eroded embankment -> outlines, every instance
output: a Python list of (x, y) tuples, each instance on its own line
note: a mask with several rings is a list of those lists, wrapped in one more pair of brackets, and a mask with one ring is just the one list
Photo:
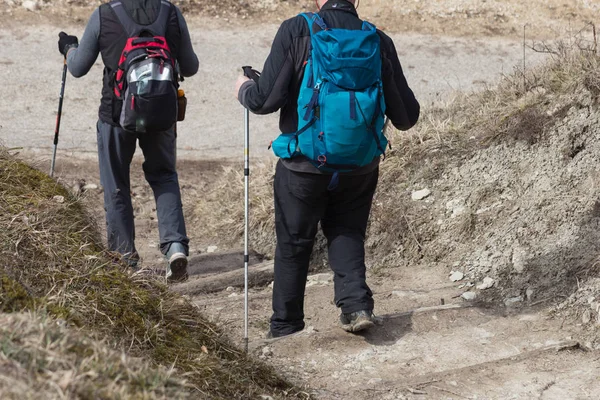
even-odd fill
[[(2, 339), (0, 393), (12, 397), (43, 393), (44, 398), (82, 397), (113, 398), (118, 394), (123, 398), (258, 398), (266, 394), (278, 397), (296, 397), (296, 390), (267, 367), (247, 358), (227, 341), (216, 327), (204, 319), (190, 302), (171, 292), (156, 277), (141, 273), (133, 274), (120, 265), (101, 246), (92, 222), (78, 200), (53, 180), (2, 151), (0, 155), (0, 309), (3, 328), (0, 332)], [(33, 314), (11, 314), (32, 310)]]

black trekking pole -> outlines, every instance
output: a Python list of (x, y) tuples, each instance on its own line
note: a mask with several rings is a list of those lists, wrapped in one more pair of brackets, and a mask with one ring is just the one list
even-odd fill
[[(248, 329), (249, 310), (248, 305), (248, 278), (249, 256), (249, 178), (250, 172), (249, 149), (249, 112), (248, 108), (245, 108), (244, 113), (245, 136), (244, 155), (244, 174), (245, 188), (244, 192), (245, 200), (245, 217), (244, 240), (244, 317), (244, 344), (245, 352), (248, 353), (248, 346), (249, 342)], [(257, 82), (260, 74), (249, 66), (242, 67), (245, 76), (248, 77)]]
[(65, 56), (64, 61), (60, 94), (59, 101), (55, 130), (54, 141), (53, 155), (51, 163), (50, 176), (53, 177), (55, 166), (57, 149), (62, 111), (63, 102), (65, 86), (67, 74), (67, 60)]

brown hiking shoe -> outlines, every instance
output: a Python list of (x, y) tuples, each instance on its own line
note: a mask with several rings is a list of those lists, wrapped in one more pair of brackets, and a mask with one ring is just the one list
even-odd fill
[(352, 313), (345, 314), (343, 313), (341, 314), (340, 319), (342, 326), (345, 331), (353, 333), (363, 331), (372, 328), (375, 324), (375, 320), (372, 311), (368, 310), (363, 310)]

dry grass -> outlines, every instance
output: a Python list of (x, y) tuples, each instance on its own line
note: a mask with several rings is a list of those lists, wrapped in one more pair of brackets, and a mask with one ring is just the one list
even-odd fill
[[(243, 242), (244, 224), (244, 185), (243, 166), (224, 166), (222, 173), (222, 177), (213, 181), (214, 183), (197, 204), (194, 212), (205, 228), (204, 237), (220, 247), (240, 247)], [(253, 249), (266, 256), (272, 257), (275, 243), (274, 234), (274, 207), (272, 199), (272, 186), (275, 162), (259, 163), (251, 162), (250, 189), (250, 240)]]
[(258, 398), (262, 393), (282, 397), (298, 392), (270, 369), (247, 358), (225, 340), (217, 328), (203, 319), (190, 303), (170, 291), (154, 277), (143, 274), (132, 275), (122, 266), (115, 264), (99, 244), (96, 232), (82, 206), (62, 187), (42, 173), (25, 165), (1, 152), (0, 160), (0, 258), (3, 262), (1, 267), (0, 309), (6, 313), (23, 309), (43, 309), (53, 316), (66, 320), (69, 326), (82, 328), (90, 334), (125, 349), (130, 356), (146, 358), (152, 365), (173, 366), (177, 376), (184, 376), (194, 392), (193, 398), (229, 399), (236, 398)]
[(45, 315), (27, 314), (0, 314), (0, 334), (1, 340), (0, 365), (0, 399), (61, 399), (68, 398), (113, 399), (137, 398), (150, 400), (155, 399), (183, 399), (190, 398), (189, 389), (183, 380), (173, 378), (175, 370), (150, 365), (148, 361), (127, 357), (124, 353), (113, 350), (105, 343), (90, 339), (81, 333), (68, 328), (63, 324)]

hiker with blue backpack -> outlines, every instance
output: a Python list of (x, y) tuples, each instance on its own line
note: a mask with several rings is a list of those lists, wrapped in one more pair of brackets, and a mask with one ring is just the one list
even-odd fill
[(379, 164), (389, 145), (384, 133), (385, 116), (397, 129), (408, 130), (418, 121), (420, 107), (405, 78), (392, 39), (358, 16), (354, 0), (317, 0), (319, 13), (305, 13), (284, 22), (279, 29), (261, 74), (255, 81), (241, 75), (236, 84), (236, 93), (241, 104), (255, 114), (267, 114), (280, 110), (280, 129), (282, 134), (271, 144), (275, 155), (279, 157), (274, 180), (275, 221), (277, 240), (273, 297), (273, 311), (268, 337), (281, 337), (300, 331), (305, 327), (303, 305), (310, 258), (319, 223), (327, 239), (329, 262), (334, 274), (335, 302), (341, 313), (342, 328), (349, 332), (361, 331), (374, 326), (374, 304), (372, 292), (367, 284), (364, 241), (373, 198), (378, 182)]
[(124, 262), (136, 268), (139, 258), (134, 242), (135, 236), (134, 218), (130, 187), (130, 166), (138, 141), (144, 155), (143, 170), (155, 196), (160, 238), (160, 249), (167, 259), (166, 277), (170, 281), (178, 281), (187, 278), (187, 261), (189, 241), (186, 232), (176, 165), (176, 121), (184, 119), (182, 92), (178, 90), (178, 76), (190, 77), (197, 72), (199, 64), (193, 49), (185, 20), (177, 7), (165, 0), (114, 0), (98, 7), (92, 14), (80, 42), (77, 37), (60, 32), (58, 44), (60, 53), (64, 55), (70, 72), (77, 78), (88, 73), (100, 53), (104, 64), (102, 95), (97, 126), (98, 153), (101, 183), (103, 187), (109, 250), (120, 253)]

